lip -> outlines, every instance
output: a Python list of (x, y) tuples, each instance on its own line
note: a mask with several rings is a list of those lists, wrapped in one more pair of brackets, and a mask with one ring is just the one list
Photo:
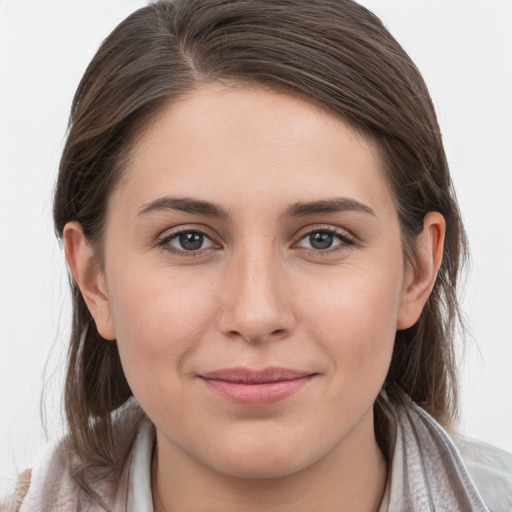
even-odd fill
[(209, 389), (224, 398), (241, 405), (257, 407), (269, 405), (283, 400), (298, 392), (318, 374), (314, 373), (279, 367), (269, 367), (258, 370), (240, 367), (216, 370), (199, 376)]

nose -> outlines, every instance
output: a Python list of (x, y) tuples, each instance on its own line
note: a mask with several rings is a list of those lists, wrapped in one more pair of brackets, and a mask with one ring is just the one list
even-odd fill
[(224, 284), (221, 294), (221, 305), (218, 320), (219, 330), (228, 337), (242, 339), (250, 343), (255, 343), (286, 338), (293, 331), (295, 320), (291, 308), (291, 299), (283, 266), (271, 249), (252, 252), (247, 251), (242, 254), (234, 256), (226, 269)]

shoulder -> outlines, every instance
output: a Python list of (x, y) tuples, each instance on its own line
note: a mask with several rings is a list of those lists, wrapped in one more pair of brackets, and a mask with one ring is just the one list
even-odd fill
[(452, 434), (452, 438), (463, 459), (466, 466), (477, 487), (491, 510), (498, 512), (512, 510), (512, 454), (489, 444), (457, 434)]
[(16, 488), (9, 501), (9, 508), (5, 510), (24, 512), (39, 510), (45, 510), (58, 512), (66, 510), (77, 510), (79, 487), (74, 480), (68, 468), (66, 461), (66, 444), (62, 441), (49, 445), (42, 451), (32, 469), (21, 474)]
[(60, 507), (55, 510), (64, 510), (62, 507), (73, 506), (69, 499), (61, 503), (66, 494), (70, 497), (75, 494), (72, 479), (66, 468), (63, 443), (54, 443), (49, 445), (42, 451), (32, 469), (27, 469), (21, 473), (11, 493), (2, 501), (0, 509), (3, 512), (20, 512), (40, 510), (54, 510), (49, 503), (55, 503)]
[[(390, 410), (394, 417), (394, 422), (390, 427), (396, 431), (391, 437), (394, 442), (391, 461), (390, 496), (391, 504), (396, 505), (387, 510), (450, 510), (508, 512), (512, 511), (512, 454), (445, 429), (430, 415), (406, 396), (398, 396), (395, 401), (390, 403)], [(431, 503), (430, 508), (424, 508), (424, 503)]]
[(48, 446), (41, 454), (32, 468), (21, 474), (14, 490), (6, 500), (0, 503), (0, 512), (33, 512), (37, 511), (56, 512), (84, 511), (93, 512), (103, 512), (107, 510), (102, 503), (111, 503), (115, 501), (118, 490), (119, 478), (102, 478), (92, 488), (100, 499), (101, 503), (83, 489), (70, 467), (66, 439)]
[[(70, 447), (69, 438), (65, 438), (47, 446), (40, 454), (31, 471), (21, 476), (16, 488), (5, 503), (0, 502), (0, 512), (32, 512), (37, 511), (58, 512), (68, 512), (74, 510), (93, 512), (103, 512), (114, 504), (120, 510), (124, 510), (129, 485), (128, 481), (131, 461), (135, 444), (146, 422), (138, 410), (127, 410), (114, 421), (113, 433), (118, 441), (116, 448), (116, 465), (99, 464), (94, 466), (85, 464)], [(86, 485), (80, 482), (83, 480), (76, 476), (82, 471), (87, 480)]]
[(0, 498), (0, 512), (17, 512), (19, 509), (27, 493), (31, 479), (31, 470), (26, 468), (19, 476), (13, 490), (6, 496), (2, 495)]

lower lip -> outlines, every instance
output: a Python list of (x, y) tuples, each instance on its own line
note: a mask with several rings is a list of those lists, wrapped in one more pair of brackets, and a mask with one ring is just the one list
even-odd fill
[(250, 384), (202, 378), (202, 379), (209, 388), (220, 396), (238, 404), (250, 406), (264, 406), (276, 403), (285, 399), (296, 393), (304, 387), (315, 375), (309, 375), (307, 376), (289, 380), (261, 383), (254, 383)]

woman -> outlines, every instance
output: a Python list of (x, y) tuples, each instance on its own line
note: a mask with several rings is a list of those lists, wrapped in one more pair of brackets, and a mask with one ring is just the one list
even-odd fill
[(465, 240), (432, 102), (415, 66), (378, 20), (362, 7), (350, 1), (193, 1), (158, 2), (130, 16), (111, 34), (92, 61), (76, 94), (55, 197), (54, 217), (73, 278), (74, 319), (65, 394), (69, 436), (40, 462), (20, 492), (21, 510), (436, 510), (507, 510), (511, 502), (510, 458), (449, 434), (458, 403), (452, 341), (458, 310), (455, 291)]

